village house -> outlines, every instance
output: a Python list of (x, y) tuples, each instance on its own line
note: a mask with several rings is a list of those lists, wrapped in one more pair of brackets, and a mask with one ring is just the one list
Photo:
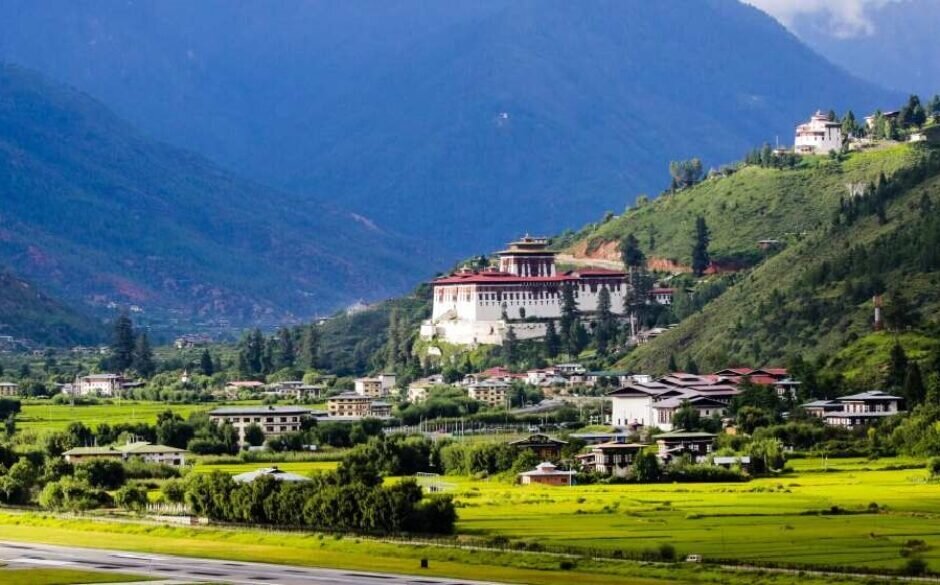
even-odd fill
[(672, 305), (675, 292), (675, 289), (666, 287), (657, 287), (650, 290), (651, 302), (661, 305)]
[(694, 463), (701, 461), (713, 451), (716, 435), (712, 433), (680, 431), (661, 434), (654, 436), (658, 447), (658, 456), (665, 461), (688, 455)]
[(638, 454), (649, 445), (613, 441), (592, 445), (589, 452), (576, 456), (583, 471), (606, 475), (611, 475), (617, 477), (625, 477)]
[(476, 400), (494, 408), (504, 407), (508, 407), (510, 385), (503, 381), (487, 379), (468, 387), (468, 394), (471, 399)]
[(559, 470), (554, 464), (546, 461), (536, 466), (535, 470), (519, 473), (519, 480), (522, 485), (536, 484), (554, 486), (570, 486), (572, 483), (572, 479), (576, 472)]
[(430, 376), (413, 381), (409, 384), (406, 397), (408, 401), (415, 404), (423, 402), (427, 399), (429, 391), (432, 387), (445, 385), (443, 375), (439, 374), (435, 374)]
[(371, 397), (359, 394), (351, 391), (349, 391), (327, 398), (327, 409), (329, 417), (341, 417), (364, 418), (370, 416), (370, 408), (373, 401)]
[(307, 384), (301, 381), (283, 381), (271, 385), (266, 393), (280, 398), (289, 399), (300, 401), (319, 399), (326, 388), (322, 385), (315, 385)]
[(903, 412), (900, 408), (902, 398), (882, 391), (869, 391), (838, 398), (834, 400), (818, 400), (802, 405), (803, 409), (808, 413), (823, 419), (827, 425), (840, 426), (850, 428), (872, 424), (886, 417), (896, 415)]
[(92, 374), (85, 376), (77, 377), (71, 385), (67, 385), (63, 387), (63, 392), (75, 396), (97, 396), (110, 397), (119, 396), (127, 384), (124, 378), (120, 374), (104, 373), (99, 374)]
[(19, 395), (19, 387), (16, 383), (8, 382), (0, 382), (0, 397), (14, 397)]
[(391, 417), (392, 409), (392, 404), (385, 401), (376, 400), (371, 402), (369, 409), (369, 416), (376, 418), (387, 418)]
[(544, 434), (535, 434), (525, 438), (509, 442), (510, 446), (518, 450), (529, 450), (536, 454), (538, 458), (544, 461), (557, 461), (561, 456), (562, 449), (567, 445), (566, 441), (554, 438)]
[(825, 155), (832, 151), (838, 152), (842, 149), (843, 140), (840, 123), (836, 121), (831, 121), (826, 114), (821, 111), (817, 111), (808, 122), (798, 125), (796, 129), (794, 151), (798, 154), (810, 154)]
[(250, 483), (262, 477), (270, 477), (279, 482), (309, 482), (310, 478), (297, 474), (284, 471), (275, 466), (258, 469), (254, 471), (237, 474), (231, 478), (237, 483)]
[(396, 376), (392, 373), (383, 373), (373, 377), (366, 377), (355, 379), (355, 392), (361, 396), (365, 396), (373, 398), (380, 398), (389, 396), (394, 388), (396, 381)]
[(210, 421), (218, 424), (231, 423), (238, 433), (240, 443), (245, 444), (245, 431), (252, 424), (259, 426), (266, 440), (287, 433), (301, 431), (304, 420), (313, 415), (309, 409), (300, 407), (289, 406), (259, 405), (253, 406), (221, 407), (209, 412)]
[(655, 427), (668, 431), (674, 428), (673, 419), (676, 411), (686, 405), (696, 410), (701, 418), (716, 416), (723, 417), (727, 412), (729, 403), (707, 396), (696, 395), (692, 396), (675, 396), (654, 402), (652, 406), (655, 413)]
[(133, 442), (118, 446), (90, 447), (75, 447), (64, 452), (63, 456), (68, 463), (73, 464), (95, 459), (114, 459), (124, 461), (136, 458), (150, 464), (160, 464), (178, 467), (185, 465), (186, 450), (168, 446), (152, 444), (148, 442)]

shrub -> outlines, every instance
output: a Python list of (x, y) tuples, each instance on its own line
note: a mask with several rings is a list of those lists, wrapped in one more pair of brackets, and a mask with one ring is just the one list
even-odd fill
[(114, 500), (115, 504), (122, 508), (129, 510), (140, 511), (144, 509), (148, 502), (147, 492), (143, 487), (133, 484), (127, 484), (116, 491), (114, 495)]
[(85, 482), (92, 487), (111, 490), (116, 489), (124, 483), (126, 478), (125, 469), (122, 463), (118, 461), (103, 459), (96, 459), (78, 464), (75, 469), (75, 478)]
[(927, 573), (928, 567), (928, 563), (918, 556), (907, 560), (902, 569), (902, 573), (909, 576), (921, 576)]
[(664, 561), (670, 562), (675, 561), (676, 557), (676, 549), (672, 544), (668, 543), (661, 543), (658, 548), (659, 557)]

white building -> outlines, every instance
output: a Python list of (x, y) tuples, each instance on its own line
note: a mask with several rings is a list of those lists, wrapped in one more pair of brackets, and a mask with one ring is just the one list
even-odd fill
[(827, 425), (839, 426), (851, 428), (873, 424), (884, 418), (896, 415), (903, 412), (900, 408), (902, 398), (882, 391), (870, 391), (839, 398), (831, 401), (821, 400), (802, 405), (809, 414), (822, 418)]
[(355, 380), (355, 392), (361, 396), (367, 396), (373, 398), (385, 397), (390, 395), (395, 386), (397, 376), (393, 373), (382, 373), (377, 376), (360, 378)]
[(525, 236), (499, 253), (499, 267), (478, 271), (467, 268), (433, 282), (433, 317), (421, 326), (421, 336), (425, 339), (439, 338), (455, 344), (501, 344), (511, 327), (519, 340), (544, 337), (547, 321), (561, 318), (563, 287), (571, 285), (578, 310), (588, 318), (597, 310), (599, 293), (605, 287), (609, 292), (612, 312), (622, 316), (627, 289), (624, 271), (587, 268), (560, 274), (556, 271), (555, 252), (548, 250), (548, 239)]
[(69, 393), (80, 396), (116, 396), (120, 394), (124, 386), (124, 378), (118, 374), (105, 373), (101, 374), (93, 374), (76, 378), (75, 382), (69, 387)]
[(8, 382), (0, 382), (0, 397), (11, 397), (18, 396), (19, 392), (19, 388), (16, 383)]
[(815, 154), (824, 155), (832, 151), (841, 151), (843, 140), (840, 123), (829, 120), (827, 115), (821, 111), (817, 111), (808, 122), (798, 125), (796, 129), (794, 151), (799, 154)]
[(230, 422), (238, 432), (240, 442), (245, 443), (245, 431), (251, 424), (258, 425), (266, 439), (290, 432), (296, 432), (301, 430), (303, 421), (311, 415), (311, 411), (306, 408), (287, 406), (271, 406), (260, 405), (256, 406), (234, 407), (224, 407), (215, 409), (209, 412), (210, 421), (219, 424)]

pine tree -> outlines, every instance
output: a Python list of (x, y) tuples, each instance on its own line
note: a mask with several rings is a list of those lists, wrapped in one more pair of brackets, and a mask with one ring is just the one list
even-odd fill
[(133, 357), (133, 367), (139, 374), (145, 378), (150, 378), (154, 373), (156, 369), (154, 361), (152, 348), (149, 341), (149, 338), (146, 332), (142, 332), (136, 339)]
[(508, 326), (506, 335), (505, 335), (501, 349), (501, 353), (503, 362), (506, 367), (511, 367), (516, 361), (517, 338), (513, 326)]
[(606, 286), (603, 286), (598, 295), (598, 299), (597, 320), (595, 328), (595, 338), (598, 354), (603, 355), (607, 354), (609, 342), (613, 334), (615, 325), (613, 315), (611, 311), (611, 302), (609, 290)]
[(903, 385), (907, 374), (908, 364), (908, 359), (906, 353), (900, 343), (896, 340), (894, 345), (890, 353), (889, 365), (885, 383), (889, 388), (900, 389)]
[(211, 376), (215, 373), (215, 369), (211, 354), (210, 354), (208, 349), (204, 349), (200, 357), (200, 373), (205, 376)]
[(240, 343), (237, 366), (239, 373), (243, 376), (253, 376), (262, 373), (263, 369), (263, 356), (265, 349), (265, 341), (263, 335), (260, 330), (256, 328), (244, 335)]
[(631, 233), (620, 241), (620, 252), (623, 263), (627, 269), (644, 267), (646, 263), (646, 259), (644, 254), (640, 249), (638, 239)]
[(287, 328), (281, 328), (278, 332), (278, 336), (277, 347), (278, 351), (277, 358), (277, 365), (279, 369), (288, 368), (293, 368), (296, 361), (296, 352), (292, 332)]
[(710, 233), (704, 218), (700, 216), (695, 220), (695, 235), (692, 253), (692, 265), (693, 273), (697, 276), (702, 276), (710, 264), (709, 246), (710, 242)]
[(262, 361), (260, 372), (265, 375), (273, 373), (276, 367), (275, 357), (276, 351), (276, 340), (272, 337), (262, 341), (263, 346)]
[(856, 119), (852, 110), (848, 110), (842, 120), (841, 125), (842, 134), (847, 138), (847, 137), (856, 135), (858, 131), (858, 127)]
[(693, 374), (698, 375), (699, 373), (699, 368), (697, 364), (691, 356), (686, 363), (685, 369), (685, 373)]
[(925, 399), (926, 391), (921, 371), (917, 362), (911, 361), (908, 365), (904, 381), (903, 392), (906, 402), (907, 408), (911, 409), (915, 406), (923, 403)]
[(317, 369), (319, 362), (319, 333), (315, 324), (310, 324), (304, 329), (301, 346), (300, 355), (301, 362), (304, 367), (308, 369)]
[(674, 354), (670, 354), (669, 359), (667, 366), (668, 372), (678, 372), (679, 368)]
[(544, 340), (546, 356), (549, 358), (555, 358), (559, 354), (560, 348), (560, 340), (553, 320), (550, 320), (546, 327), (546, 332)]
[(114, 324), (110, 363), (112, 368), (118, 371), (123, 371), (128, 369), (133, 365), (135, 342), (135, 335), (132, 321), (126, 313), (122, 313), (116, 320)]

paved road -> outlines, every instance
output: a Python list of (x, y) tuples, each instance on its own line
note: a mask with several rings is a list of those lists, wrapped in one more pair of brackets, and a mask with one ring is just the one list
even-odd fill
[(241, 562), (136, 553), (97, 549), (61, 547), (39, 544), (0, 541), (0, 561), (14, 567), (55, 567), (128, 573), (166, 580), (189, 582), (228, 583), (236, 585), (495, 585), (491, 583), (430, 577), (312, 568), (296, 566)]

